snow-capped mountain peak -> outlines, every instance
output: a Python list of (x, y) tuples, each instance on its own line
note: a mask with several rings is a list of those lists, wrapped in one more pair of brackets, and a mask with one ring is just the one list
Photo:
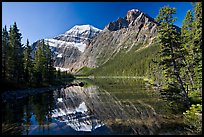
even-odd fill
[[(61, 34), (53, 38), (44, 39), (46, 40), (44, 41), (49, 44), (50, 47), (54, 54), (55, 63), (54, 63), (56, 68), (62, 68), (66, 70), (69, 68), (69, 65), (73, 64), (85, 50), (87, 45), (91, 42), (92, 39), (98, 35), (101, 31), (101, 30), (91, 25), (76, 25), (67, 31), (63, 34)], [(37, 42), (33, 44), (35, 48), (37, 46)]]
[(132, 9), (129, 11), (134, 12), (138, 12), (140, 10), (136, 9)]
[(75, 32), (82, 33), (86, 31), (100, 32), (101, 30), (91, 25), (75, 25), (75, 26), (66, 32), (65, 34), (67, 34)]

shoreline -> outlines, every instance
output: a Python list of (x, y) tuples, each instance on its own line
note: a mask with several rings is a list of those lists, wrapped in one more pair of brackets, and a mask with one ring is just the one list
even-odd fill
[(2, 102), (3, 103), (10, 102), (8, 101), (18, 100), (29, 96), (33, 96), (34, 95), (43, 93), (51, 91), (58, 89), (65, 88), (72, 86), (79, 86), (83, 87), (84, 85), (84, 83), (82, 82), (76, 82), (72, 83), (72, 82), (68, 84), (63, 84), (55, 86), (42, 87), (34, 88), (30, 88), (22, 89), (18, 90), (6, 91), (1, 94)]
[(56, 89), (65, 87), (67, 85), (58, 85), (60, 86), (55, 86), (43, 87), (33, 88), (29, 88), (18, 90), (6, 91), (1, 94), (2, 102), (3, 103), (5, 103), (9, 101), (21, 99), (26, 97), (42, 93), (48, 92)]

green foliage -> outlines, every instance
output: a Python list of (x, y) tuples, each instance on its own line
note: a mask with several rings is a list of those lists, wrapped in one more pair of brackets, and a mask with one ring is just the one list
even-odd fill
[(29, 47), (29, 42), (28, 39), (25, 47), (24, 50), (24, 56), (23, 60), (24, 64), (23, 62), (24, 68), (24, 80), (30, 85), (33, 80), (33, 64), (31, 54), (32, 50), (30, 46)]
[(12, 44), (13, 44), (14, 50), (14, 61), (15, 59), (14, 63), (15, 61), (14, 66), (14, 81), (16, 76), (16, 81), (19, 82), (24, 82), (23, 77), (23, 46), (22, 48), (23, 44), (21, 44), (21, 39), (22, 39), (21, 35), (23, 34), (20, 33), (18, 28), (16, 22), (14, 22), (13, 29), (12, 28), (13, 36), (11, 37), (15, 37), (12, 39), (14, 40)]
[(92, 71), (93, 75), (98, 76), (148, 76), (153, 75), (151, 70), (153, 69), (154, 62), (153, 64), (152, 59), (154, 59), (159, 49), (159, 48), (156, 44), (152, 45), (149, 47), (139, 50), (138, 51), (138, 47), (142, 47), (142, 44), (140, 44), (133, 46), (133, 47), (130, 51), (126, 53), (125, 51), (120, 51), (116, 56), (112, 58), (104, 64), (93, 70)]
[(195, 76), (194, 85), (194, 89), (202, 91), (202, 2), (196, 2), (195, 6), (194, 7), (194, 19), (192, 25), (193, 25), (192, 34), (193, 38), (192, 38), (194, 58), (194, 71), (195, 73), (194, 78)]
[(160, 92), (161, 96), (163, 99), (168, 101), (168, 105), (171, 107), (172, 111), (172, 112), (177, 113), (175, 114), (181, 113), (186, 110), (186, 106), (183, 105), (183, 102), (181, 94), (180, 95), (181, 91), (180, 88), (175, 86), (176, 85), (166, 85), (164, 88), (160, 89)]
[(37, 85), (37, 82), (40, 86), (41, 85), (43, 80), (42, 76), (43, 66), (44, 68), (43, 64), (44, 66), (43, 57), (43, 53), (42, 44), (41, 46), (40, 42), (38, 42), (37, 51), (35, 52), (34, 65), (34, 71), (35, 79), (34, 81)]
[(9, 44), (8, 46), (9, 42), (9, 38), (8, 34), (9, 35), (7, 30), (6, 26), (5, 26), (2, 31), (2, 80), (6, 80), (7, 78), (6, 74), (9, 74), (7, 73), (8, 69), (8, 58), (9, 46), (8, 48)]
[[(4, 90), (22, 88), (29, 86), (39, 87), (40, 86), (48, 86), (51, 84), (56, 84), (59, 79), (59, 84), (64, 84), (67, 78), (72, 79), (74, 78), (74, 76), (66, 73), (65, 76), (62, 72), (56, 73), (56, 69), (54, 67), (53, 53), (51, 51), (48, 44), (45, 44), (44, 39), (40, 42), (38, 42), (37, 49), (33, 59), (31, 55), (32, 51), (28, 39), (25, 47), (21, 42), (22, 38), (18, 28), (16, 22), (14, 22), (14, 26), (10, 26), (9, 32), (7, 32), (6, 25), (3, 29), (2, 32), (2, 78), (3, 82), (7, 87), (2, 90)], [(61, 79), (61, 75), (63, 75), (65, 79)], [(60, 80), (63, 80), (62, 83)]]
[[(182, 74), (185, 74), (182, 69), (185, 65), (185, 49), (181, 43), (181, 36), (180, 32), (176, 30), (175, 26), (173, 24), (176, 19), (172, 16), (176, 13), (176, 8), (171, 8), (167, 6), (164, 6), (164, 7), (160, 9), (159, 14), (157, 18), (157, 21), (161, 24), (158, 28), (159, 37), (158, 37), (161, 48), (160, 53), (160, 65), (163, 71), (162, 73), (167, 85), (165, 86), (170, 90), (173, 84), (173, 87), (179, 87), (179, 91), (181, 92), (176, 94), (181, 94), (181, 99), (182, 97), (183, 103), (182, 104), (188, 108), (189, 102), (187, 90), (185, 86), (185, 75)], [(168, 92), (168, 91), (169, 90), (165, 91)]]
[(91, 72), (93, 69), (94, 68), (90, 68), (86, 66), (83, 67), (77, 71), (76, 75), (80, 76), (79, 75), (87, 76), (93, 73)]
[(163, 76), (167, 82), (163, 89), (161, 90), (161, 94), (165, 96), (171, 103), (172, 107), (183, 110), (180, 106), (180, 104), (186, 104), (185, 110), (189, 108), (188, 106), (194, 103), (198, 105), (192, 105), (189, 110), (184, 113), (184, 118), (185, 122), (189, 125), (189, 129), (193, 130), (197, 133), (201, 133), (202, 124), (201, 126), (202, 119), (198, 116), (202, 111), (202, 105), (196, 103), (201, 103), (202, 101), (202, 55), (201, 47), (202, 43), (202, 2), (197, 2), (194, 6), (194, 17), (189, 9), (187, 13), (185, 18), (181, 29), (181, 33), (176, 31), (173, 26), (173, 23), (175, 20), (172, 15), (176, 12), (175, 8), (164, 7), (160, 9), (160, 11), (157, 20), (160, 24), (158, 29), (161, 48), (160, 55), (160, 65), (163, 71)]
[(192, 105), (193, 104), (197, 104), (202, 103), (202, 95), (200, 91), (192, 91), (194, 92), (190, 92), (189, 95), (189, 99)]
[(182, 70), (185, 77), (185, 82), (188, 87), (189, 92), (201, 91), (202, 84), (202, 52), (201, 48), (202, 42), (202, 3), (200, 2), (198, 2), (194, 4), (194, 17), (189, 9), (189, 12), (188, 10), (182, 26), (181, 31), (182, 44), (185, 49), (185, 65)]
[(189, 95), (189, 96), (191, 103), (199, 103), (201, 102), (202, 94), (201, 95), (202, 89), (202, 41), (202, 2), (196, 2), (194, 5), (194, 17), (190, 11), (188, 11), (182, 25), (182, 34), (181, 32), (182, 40), (182, 44), (184, 47), (186, 52), (185, 53), (185, 66), (183, 67), (183, 71), (185, 78), (186, 76), (185, 82), (188, 89)]
[(41, 85), (45, 85), (52, 84), (54, 81), (54, 75), (55, 71), (53, 60), (53, 56), (48, 44), (45, 44), (44, 40), (43, 38), (42, 42), (38, 42), (38, 46), (37, 50), (35, 54), (34, 64), (35, 78), (35, 82), (39, 83)]
[(200, 104), (195, 104), (197, 105), (192, 104), (190, 108), (190, 109), (183, 113), (184, 115), (184, 122), (188, 125), (190, 130), (193, 132), (201, 134), (202, 132), (202, 105)]
[(54, 66), (53, 53), (51, 51), (50, 47), (49, 49), (49, 45), (48, 42), (45, 46), (45, 51), (46, 63), (45, 61), (46, 67), (46, 72), (47, 76), (45, 76), (45, 80), (46, 82), (51, 84), (54, 83), (55, 75), (54, 76), (55, 70)]
[(10, 26), (9, 34), (8, 51), (8, 67), (7, 72), (8, 80), (12, 81), (16, 83), (22, 83), (23, 81), (23, 50), (21, 42), (22, 36), (21, 38), (21, 33), (20, 33), (18, 28), (16, 22), (14, 22), (14, 25)]
[(193, 74), (194, 76), (194, 71), (193, 66), (194, 68), (193, 62), (194, 58), (193, 51), (193, 45), (191, 40), (193, 36), (192, 35), (192, 28), (193, 18), (192, 14), (190, 10), (188, 10), (181, 29), (181, 43), (185, 51), (184, 51), (183, 55), (185, 58), (184, 57), (185, 66), (181, 69), (183, 77), (184, 77), (185, 84), (188, 91), (191, 91), (193, 88), (194, 83), (194, 79)]

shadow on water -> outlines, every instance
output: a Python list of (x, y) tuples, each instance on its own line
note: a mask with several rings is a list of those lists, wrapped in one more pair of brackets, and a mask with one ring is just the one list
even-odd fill
[(17, 101), (13, 101), (2, 104), (2, 130), (3, 134), (54, 134), (77, 135), (84, 134), (82, 135), (91, 134), (140, 134), (144, 135), (155, 134), (182, 134), (179, 132), (169, 131), (162, 125), (168, 125), (165, 127), (169, 128), (168, 123), (174, 124), (177, 121), (176, 127), (181, 127), (182, 123), (179, 116), (173, 116), (165, 101), (159, 98), (158, 93), (150, 89), (146, 89), (144, 81), (137, 79), (99, 79), (89, 80), (81, 79), (74, 82), (83, 82), (84, 86), (71, 86), (64, 88), (54, 90), (54, 91), (27, 97)]

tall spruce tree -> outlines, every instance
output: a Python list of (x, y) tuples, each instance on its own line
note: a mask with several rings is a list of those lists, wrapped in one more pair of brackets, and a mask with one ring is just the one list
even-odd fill
[(38, 46), (36, 53), (35, 52), (34, 66), (36, 81), (40, 82), (40, 83), (45, 85), (50, 84), (53, 82), (54, 78), (54, 73), (53, 60), (53, 56), (48, 44), (45, 44), (44, 38), (41, 42), (38, 42), (37, 48)]
[(6, 80), (7, 75), (8, 71), (7, 73), (8, 67), (8, 48), (9, 44), (8, 46), (9, 40), (8, 32), (6, 27), (7, 26), (5, 26), (2, 31), (2, 80)]
[(15, 21), (14, 24), (10, 29), (9, 38), (9, 44), (10, 50), (9, 60), (10, 74), (10, 80), (15, 81), (13, 82), (17, 83), (23, 82), (23, 50), (21, 42), (22, 36), (21, 38), (21, 33), (20, 33), (16, 23)]
[(9, 31), (9, 36), (8, 51), (8, 68), (7, 73), (8, 71), (7, 75), (7, 79), (10, 81), (13, 81), (14, 75), (14, 68), (15, 66), (14, 61), (15, 63), (14, 56), (14, 38), (13, 34), (14, 36), (13, 28), (14, 27), (10, 26)]
[(185, 84), (182, 77), (181, 73), (181, 69), (184, 65), (184, 57), (183, 55), (184, 49), (181, 44), (180, 39), (181, 39), (180, 34), (176, 29), (174, 25), (173, 24), (176, 19), (172, 16), (176, 13), (176, 8), (171, 8), (168, 6), (163, 6), (165, 7), (161, 8), (157, 17), (157, 21), (161, 24), (158, 28), (159, 37), (158, 37), (160, 41), (159, 41), (161, 48), (160, 55), (161, 59), (160, 64), (163, 70), (163, 73), (167, 83), (167, 88), (171, 89), (175, 89), (176, 88), (180, 90), (177, 96), (181, 95), (183, 102), (184, 106), (189, 106), (189, 103), (188, 94), (185, 88)]
[(25, 82), (28, 82), (26, 83), (31, 84), (33, 77), (33, 67), (31, 54), (32, 50), (29, 44), (29, 42), (27, 38), (27, 42), (25, 46), (24, 53), (24, 59), (23, 57), (24, 65), (24, 78)]
[(43, 51), (41, 43), (38, 41), (37, 45), (37, 49), (35, 53), (34, 64), (34, 79), (35, 77), (34, 83), (37, 84), (41, 85), (43, 80), (42, 75), (43, 66), (42, 57)]
[(182, 45), (185, 50), (184, 54), (185, 58), (185, 67), (181, 68), (183, 69), (183, 73), (185, 78), (185, 82), (187, 87), (187, 90), (191, 91), (193, 89), (194, 83), (194, 57), (193, 48), (192, 39), (193, 35), (192, 34), (192, 30), (193, 16), (190, 10), (188, 10), (182, 25), (181, 32), (181, 37)]
[(194, 6), (194, 20), (192, 24), (193, 27), (192, 32), (193, 37), (192, 41), (193, 45), (194, 59), (194, 66), (195, 78), (195, 82), (194, 89), (199, 90), (202, 92), (202, 2), (196, 2)]
[(42, 73), (42, 77), (43, 83), (47, 83), (46, 84), (48, 83), (48, 78), (47, 80), (48, 74), (47, 66), (48, 62), (47, 64), (47, 58), (46, 57), (47, 55), (46, 50), (46, 46), (44, 40), (44, 38), (41, 43), (42, 47), (42, 53), (40, 54), (41, 58), (40, 56), (41, 60), (40, 59), (41, 63), (42, 67), (41, 65), (42, 69), (41, 71)]
[(48, 75), (47, 79), (48, 77), (48, 82), (49, 84), (53, 83), (54, 77), (54, 69), (55, 71), (54, 64), (53, 55), (51, 49), (50, 50), (49, 45), (47, 41), (45, 52), (46, 51), (47, 66), (48, 73), (47, 77)]

